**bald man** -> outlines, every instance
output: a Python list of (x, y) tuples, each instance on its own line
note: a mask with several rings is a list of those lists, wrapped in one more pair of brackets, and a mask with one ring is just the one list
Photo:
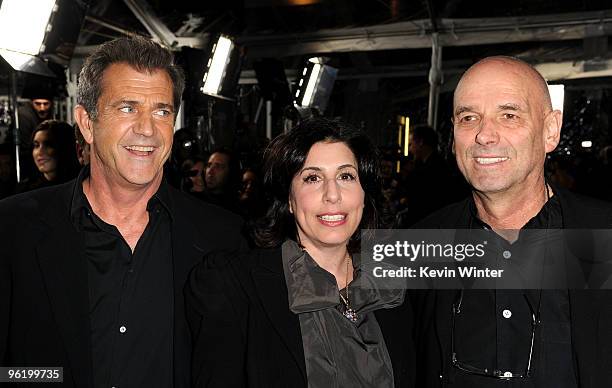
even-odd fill
[[(492, 231), (489, 245), (495, 244), (506, 261), (520, 267), (526, 258), (518, 254), (526, 243), (525, 234), (519, 231), (529, 229), (600, 229), (612, 227), (612, 209), (609, 204), (577, 196), (547, 183), (544, 172), (546, 154), (554, 150), (559, 142), (563, 113), (552, 108), (546, 82), (535, 69), (523, 61), (509, 57), (489, 57), (475, 64), (466, 71), (455, 90), (453, 111), (454, 139), (453, 148), (459, 168), (473, 190), (470, 198), (441, 210), (418, 224), (416, 228), (485, 229)], [(609, 386), (612, 376), (612, 298), (609, 291), (561, 290), (466, 290), (429, 291), (422, 295), (420, 316), (423, 320), (420, 335), (423, 367), (419, 386), (436, 387), (546, 387), (565, 388)]]

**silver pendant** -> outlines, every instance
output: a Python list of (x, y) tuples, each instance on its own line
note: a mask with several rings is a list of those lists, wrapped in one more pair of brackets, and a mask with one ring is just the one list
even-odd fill
[(357, 322), (358, 318), (358, 313), (357, 315), (356, 311), (349, 307), (346, 307), (345, 311), (343, 313), (344, 316), (350, 321), (354, 323)]

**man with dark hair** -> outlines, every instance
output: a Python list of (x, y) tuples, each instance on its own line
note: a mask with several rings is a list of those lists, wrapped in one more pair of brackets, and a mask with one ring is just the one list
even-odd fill
[(45, 98), (34, 98), (31, 102), (34, 109), (39, 119), (43, 120), (47, 120), (52, 117), (53, 107), (53, 103), (51, 99)]
[(0, 202), (0, 233), (3, 250), (0, 260), (0, 366), (63, 367), (63, 387), (189, 387), (191, 342), (184, 310), (183, 288), (190, 269), (208, 252), (214, 249), (230, 249), (242, 246), (239, 219), (228, 212), (202, 203), (170, 187), (163, 178), (163, 165), (170, 154), (175, 117), (184, 85), (183, 73), (174, 63), (172, 53), (152, 41), (141, 38), (120, 38), (101, 45), (85, 62), (80, 74), (75, 119), (85, 140), (91, 147), (90, 163), (75, 180), (55, 187), (35, 191)]
[[(544, 171), (545, 156), (558, 146), (563, 112), (553, 109), (546, 82), (534, 68), (519, 59), (502, 56), (485, 58), (468, 69), (461, 78), (454, 93), (453, 121), (454, 127), (454, 150), (459, 168), (472, 189), (472, 195), (465, 200), (446, 207), (417, 224), (416, 228), (475, 229), (485, 232), (488, 246), (495, 255), (487, 257), (487, 264), (505, 263), (506, 268), (523, 270), (527, 275), (542, 274), (542, 282), (560, 280), (580, 289), (570, 279), (577, 274), (569, 260), (570, 255), (554, 246), (543, 254), (532, 255), (528, 249), (534, 246), (534, 229), (546, 230), (577, 229), (584, 238), (577, 243), (567, 240), (568, 248), (582, 265), (593, 264), (597, 250), (592, 229), (608, 229), (612, 227), (612, 208), (610, 204), (575, 195), (546, 181)], [(425, 293), (424, 299), (414, 298), (423, 309), (417, 312), (423, 331), (418, 337), (421, 342), (422, 377), (419, 387), (476, 387), (595, 388), (609, 386), (612, 376), (612, 295), (609, 290), (547, 289), (540, 283), (536, 290), (523, 290), (520, 282), (515, 289), (467, 289), (461, 290), (438, 290)], [(563, 273), (562, 279), (552, 279), (553, 269)]]
[(205, 176), (205, 189), (202, 198), (208, 202), (225, 208), (234, 212), (238, 212), (238, 198), (240, 165), (238, 160), (233, 153), (233, 152), (226, 148), (217, 148), (210, 156), (206, 165)]
[(438, 135), (434, 129), (428, 126), (417, 126), (409, 131), (409, 154), (413, 155), (415, 161), (423, 163), (433, 154), (437, 154), (438, 148)]

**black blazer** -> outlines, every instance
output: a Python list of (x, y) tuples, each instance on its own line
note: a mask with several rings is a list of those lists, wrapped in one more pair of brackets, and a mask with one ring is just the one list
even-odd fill
[[(84, 257), (84, 247), (82, 239), (70, 220), (69, 209), (76, 181), (11, 197), (0, 202), (0, 366), (55, 366), (64, 368), (64, 387), (91, 387), (93, 383), (90, 338), (87, 262)], [(169, 207), (172, 214), (172, 241), (174, 277), (174, 371), (175, 387), (188, 387), (190, 375), (190, 352), (191, 340), (185, 315), (183, 290), (190, 270), (208, 251), (244, 245), (240, 232), (241, 222), (237, 216), (214, 206), (207, 205), (169, 187)]]
[[(254, 388), (307, 387), (307, 378), (299, 320), (298, 316), (289, 310), (287, 288), (282, 266), (281, 249), (255, 250), (246, 256), (229, 258), (224, 254), (211, 255), (192, 272), (186, 292), (188, 317), (194, 340), (193, 370), (193, 383), (198, 387), (245, 387)], [(414, 387), (414, 370), (415, 356), (412, 335), (412, 315), (410, 303), (406, 303), (402, 306), (394, 309), (375, 311), (391, 359), (396, 387)]]
[[(612, 290), (569, 290), (570, 315), (573, 356), (575, 361), (580, 388), (598, 388), (609, 386), (612, 381)], [(410, 295), (415, 313), (419, 318), (416, 329), (418, 338), (419, 366), (418, 386), (429, 387), (441, 387), (449, 383), (451, 351), (450, 327), (452, 307), (457, 292), (451, 290), (439, 290), (437, 291), (412, 291)], [(560, 201), (563, 217), (563, 227), (567, 229), (612, 229), (612, 204), (577, 195), (565, 190), (555, 187), (554, 191)], [(417, 224), (413, 228), (469, 229), (469, 198), (442, 209)]]

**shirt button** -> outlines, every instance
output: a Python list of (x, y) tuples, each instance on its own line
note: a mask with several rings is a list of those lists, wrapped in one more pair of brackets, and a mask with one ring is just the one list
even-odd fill
[(126, 328), (125, 326), (121, 326), (119, 329), (120, 333), (125, 333), (127, 329)]
[(509, 259), (511, 256), (511, 252), (507, 250), (506, 249), (503, 253), (503, 257), (506, 259)]
[(506, 309), (502, 311), (504, 312), (502, 313), (504, 318), (508, 319), (512, 316), (512, 312), (510, 310)]

